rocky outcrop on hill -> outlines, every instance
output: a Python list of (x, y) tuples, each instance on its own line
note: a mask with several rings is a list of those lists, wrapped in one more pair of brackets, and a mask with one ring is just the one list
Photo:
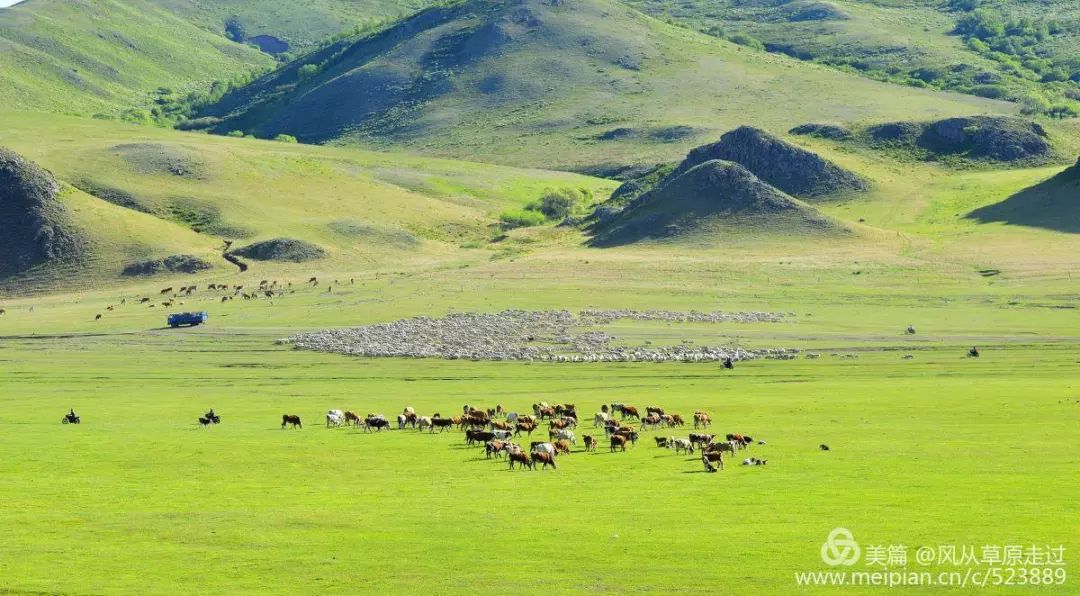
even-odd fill
[(14, 152), (0, 148), (0, 278), (23, 272), (35, 266), (76, 261), (83, 257), (84, 245), (69, 223), (66, 209), (58, 199), (60, 186), (52, 174)]

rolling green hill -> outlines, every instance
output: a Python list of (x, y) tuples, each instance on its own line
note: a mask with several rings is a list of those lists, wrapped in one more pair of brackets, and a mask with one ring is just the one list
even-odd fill
[(225, 79), (273, 64), (270, 57), (253, 48), (232, 42), (219, 33), (202, 28), (146, 0), (30, 0), (0, 11), (0, 103), (10, 109), (26, 109), (64, 113), (117, 115), (127, 108), (150, 106), (152, 91), (165, 86), (181, 92), (207, 89), (214, 79)]
[(670, 0), (627, 0), (628, 4), (657, 17), (745, 45), (837, 67), (872, 78), (916, 86), (954, 90), (987, 97), (1010, 98), (1033, 111), (1080, 114), (1080, 5), (1070, 0), (1027, 1), (1023, 0), (930, 0), (918, 2), (883, 0), (721, 0), (714, 2), (674, 2)]
[(125, 268), (145, 264), (130, 271), (170, 271), (160, 259), (190, 255), (208, 264), (210, 274), (236, 273), (236, 267), (221, 257), (226, 240), (236, 249), (266, 241), (283, 239), (316, 247), (319, 254), (313, 263), (292, 259), (261, 261), (238, 249), (255, 276), (271, 271), (352, 271), (396, 265), (430, 266), (491, 257), (496, 248), (488, 246), (499, 211), (520, 207), (553, 188), (583, 188), (603, 198), (615, 186), (611, 182), (572, 174), (519, 169), (404, 155), (210, 136), (97, 120), (28, 113), (4, 113), (0, 115), (0, 134), (10, 148), (50, 170), (60, 182), (59, 202), (70, 216), (71, 228), (86, 236), (87, 248), (80, 262), (39, 268), (1, 282), (6, 289), (24, 292), (59, 287), (82, 287), (123, 283)]
[(883, 84), (789, 58), (754, 51), (698, 33), (667, 25), (611, 0), (585, 0), (561, 3), (532, 0), (474, 0), (428, 10), (378, 34), (343, 40), (316, 55), (283, 68), (226, 97), (204, 114), (227, 119), (215, 129), (219, 132), (241, 131), (269, 138), (284, 132), (307, 142), (362, 143), (512, 164), (600, 171), (630, 163), (653, 163), (659, 159), (672, 159), (719, 132), (747, 122), (779, 131), (817, 117), (845, 121), (1008, 112), (1016, 107), (1002, 102)]

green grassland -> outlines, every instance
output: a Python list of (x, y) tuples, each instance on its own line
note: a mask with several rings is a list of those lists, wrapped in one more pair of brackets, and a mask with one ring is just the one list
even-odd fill
[[(188, 307), (212, 310), (211, 325), (190, 331), (161, 330), (164, 312), (128, 305), (94, 323), (89, 316), (105, 303), (154, 291), (156, 285), (8, 300), (0, 326), (0, 429), (0, 480), (3, 588), (15, 591), (176, 593), (414, 591), (420, 587), (450, 593), (512, 589), (524, 593), (713, 590), (727, 592), (793, 593), (795, 572), (822, 569), (819, 546), (832, 527), (845, 526), (864, 544), (1044, 543), (1076, 548), (1078, 439), (1077, 363), (1080, 322), (1072, 308), (1078, 295), (1064, 275), (1013, 286), (928, 262), (908, 270), (875, 266), (869, 275), (851, 276), (845, 262), (873, 258), (815, 246), (782, 265), (758, 243), (759, 258), (693, 259), (660, 250), (592, 251), (489, 263), (465, 269), (368, 275), (333, 292), (309, 288), (277, 300), (219, 305), (209, 296), (190, 297)], [(566, 365), (351, 358), (293, 350), (274, 341), (299, 329), (356, 324), (456, 310), (590, 307), (795, 310), (786, 323), (676, 326), (625, 322), (611, 331), (624, 338), (796, 347), (821, 352), (820, 360), (742, 362), (730, 373), (711, 365)], [(717, 432), (745, 432), (768, 442), (750, 452), (769, 461), (765, 468), (730, 467), (717, 475), (701, 473), (699, 461), (653, 447), (651, 431), (630, 452), (560, 456), (558, 471), (514, 472), (465, 446), (461, 435), (324, 429), (320, 416), (335, 407), (393, 414), (409, 404), (425, 414), (454, 411), (465, 403), (523, 410), (536, 400), (576, 402), (587, 416), (609, 401), (660, 405), (685, 415), (701, 407), (714, 413)], [(219, 427), (200, 429), (194, 418), (212, 406), (224, 419)], [(280, 415), (301, 414), (304, 430), (279, 430)], [(82, 426), (61, 426), (58, 418), (71, 406), (84, 417)], [(688, 544), (709, 544), (706, 565)], [(979, 360), (962, 357), (972, 343), (984, 350)], [(859, 354), (857, 359), (833, 358), (831, 352)], [(920, 333), (902, 335), (910, 322)]]

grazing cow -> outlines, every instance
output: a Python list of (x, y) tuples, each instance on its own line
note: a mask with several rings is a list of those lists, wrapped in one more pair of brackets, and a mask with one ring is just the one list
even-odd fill
[(435, 428), (439, 428), (440, 432), (444, 432), (453, 426), (454, 426), (454, 418), (442, 418), (436, 417), (431, 420), (431, 427), (429, 432), (434, 432)]
[(626, 451), (626, 445), (628, 441), (627, 437), (622, 435), (616, 434), (611, 436), (610, 441), (610, 451), (615, 452), (616, 450), (621, 448), (622, 451)]
[(406, 407), (405, 409), (404, 407), (402, 414), (407, 415), (411, 414), (415, 415), (416, 413), (413, 407)]
[(577, 423), (576, 419), (572, 418), (561, 418), (559, 419), (553, 419), (550, 423), (550, 428), (554, 429), (575, 428)]
[(142, 304), (150, 302), (150, 298), (148, 297), (144, 297), (140, 299), (140, 304)]
[(689, 438), (690, 442), (696, 446), (701, 447), (710, 443), (711, 443), (715, 435), (704, 434), (694, 433), (690, 433)]
[(390, 422), (381, 414), (369, 414), (365, 419), (364, 428), (365, 432), (370, 432), (373, 427), (376, 432), (380, 432), (384, 428), (390, 429)]
[(623, 416), (627, 418), (631, 417), (635, 418), (639, 420), (641, 419), (637, 408), (633, 406), (623, 406), (622, 409)]
[(671, 418), (670, 425), (673, 427), (679, 426), (677, 427), (685, 426), (684, 419), (678, 414), (673, 414), (669, 417)]
[(639, 434), (637, 431), (629, 430), (620, 430), (613, 436), (622, 436), (629, 440), (632, 444), (636, 445), (636, 443), (639, 438)]
[(512, 430), (499, 429), (491, 431), (495, 438), (501, 440), (508, 440), (512, 438), (514, 434)]
[(564, 430), (550, 430), (549, 433), (549, 439), (562, 439), (569, 440), (571, 443), (576, 444), (576, 439), (574, 431)]
[(532, 405), (532, 409), (535, 415), (539, 415), (540, 409), (549, 407), (549, 403), (542, 401)]
[(583, 438), (584, 443), (586, 452), (591, 451), (595, 451), (597, 446), (597, 440), (593, 437), (589, 435), (585, 435)]
[(498, 440), (494, 440), (486, 443), (485, 446), (485, 457), (490, 459), (493, 454), (497, 459), (501, 457), (503, 453), (509, 453), (508, 445), (506, 442)]
[(558, 415), (573, 414), (576, 418), (576, 404), (558, 404), (554, 406), (555, 410)]
[(665, 437), (654, 437), (657, 447), (662, 448), (670, 448), (671, 442), (669, 438)]
[(535, 452), (532, 454), (533, 464), (533, 469), (534, 471), (537, 463), (542, 464), (544, 470), (549, 464), (553, 469), (557, 469), (557, 467), (554, 454), (539, 452)]
[(515, 462), (519, 464), (519, 468), (526, 468), (533, 469), (533, 463), (531, 455), (519, 450), (515, 451), (512, 450), (508, 452), (509, 456), (509, 465), (511, 470), (513, 470)]
[(405, 429), (408, 424), (408, 418), (403, 414), (397, 415), (397, 422), (399, 430)]
[(532, 442), (530, 446), (530, 451), (533, 453), (546, 453), (550, 454), (554, 456), (556, 452), (554, 445), (550, 442)]
[(708, 444), (703, 450), (710, 453), (718, 452), (722, 452), (726, 451), (731, 453), (734, 457), (737, 449), (737, 444), (733, 441), (727, 441), (723, 442), (717, 442)]
[(747, 448), (753, 441), (753, 437), (746, 436), (739, 434), (727, 434), (726, 438), (729, 442), (733, 442), (735, 445), (741, 449)]
[(642, 429), (647, 427), (651, 427), (654, 429), (662, 423), (662, 419), (659, 415), (653, 414), (640, 419)]
[(160, 291), (160, 295), (165, 295), (171, 293), (173, 290), (172, 286), (167, 288), (165, 288)]
[(605, 425), (610, 418), (607, 413), (603, 412), (599, 412), (594, 415), (594, 428)]
[(417, 426), (418, 430), (422, 431), (426, 428), (432, 427), (432, 418), (424, 416), (423, 417), (419, 417)]
[(467, 430), (465, 434), (467, 444), (471, 446), (478, 442), (481, 443), (485, 443), (496, 438), (494, 434), (490, 431), (472, 430)]
[(95, 321), (101, 319), (103, 315), (99, 313), (95, 317)]
[(541, 407), (536, 412), (540, 419), (550, 419), (555, 417), (556, 415), (555, 409), (550, 407)]
[(345, 423), (350, 424), (354, 426), (359, 427), (361, 422), (361, 418), (357, 412), (351, 411), (345, 411), (344, 414)]
[(113, 305), (108, 305), (106, 309), (106, 310), (110, 311), (114, 311), (115, 310), (115, 306)]
[(711, 465), (712, 462), (716, 462), (719, 466), (720, 471), (724, 469), (724, 465), (723, 454), (720, 452), (702, 452), (702, 460), (706, 467), (706, 471), (715, 472), (717, 468)]
[(493, 430), (513, 430), (513, 424), (508, 422), (500, 421), (494, 421), (494, 420), (489, 423), (489, 427)]
[(561, 453), (570, 454), (571, 450), (571, 442), (565, 439), (555, 441), (554, 444), (557, 453)]
[(209, 418), (205, 417), (200, 417), (199, 416), (198, 421), (202, 426), (204, 428), (208, 427), (212, 422)]
[(655, 414), (659, 416), (663, 416), (665, 412), (662, 408), (654, 406), (647, 406), (646, 409), (647, 415), (651, 415)]
[(698, 429), (700, 425), (701, 428), (706, 428), (711, 425), (711, 418), (707, 413), (703, 412), (696, 412), (694, 415), (694, 428)]
[(329, 410), (326, 415), (326, 427), (337, 427), (345, 424), (346, 420), (344, 412), (338, 409)]
[(519, 432), (525, 431), (530, 437), (532, 433), (537, 427), (536, 423), (525, 422), (518, 422), (515, 427), (515, 435), (521, 434)]
[(282, 421), (281, 428), (285, 429), (287, 425), (292, 425), (293, 428), (302, 428), (301, 420), (299, 416), (286, 414), (282, 416)]
[(677, 439), (673, 441), (673, 445), (677, 455), (682, 451), (686, 452), (688, 454), (694, 454), (694, 446), (689, 440), (685, 439)]
[(534, 415), (521, 415), (516, 418), (516, 422), (521, 423), (538, 423), (539, 421), (538, 417)]

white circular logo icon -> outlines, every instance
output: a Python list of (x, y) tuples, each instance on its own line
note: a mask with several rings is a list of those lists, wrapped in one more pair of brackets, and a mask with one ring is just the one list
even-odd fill
[(831, 566), (852, 566), (860, 559), (861, 551), (850, 530), (838, 527), (833, 529), (829, 534), (826, 542), (822, 544), (821, 555), (823, 562)]

